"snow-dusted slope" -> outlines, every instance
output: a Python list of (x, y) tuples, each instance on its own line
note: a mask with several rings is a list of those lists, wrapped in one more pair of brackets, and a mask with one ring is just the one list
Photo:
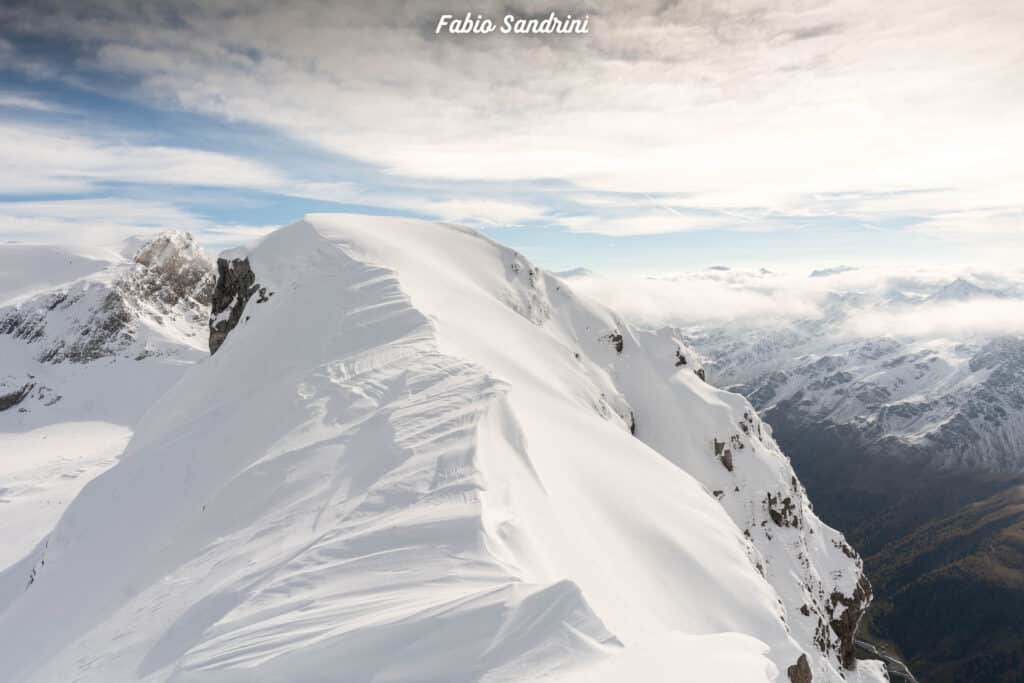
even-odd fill
[[(0, 677), (18, 680), (343, 681), (602, 680), (787, 681), (882, 680), (876, 664), (842, 667), (854, 625), (866, 601), (859, 562), (838, 534), (816, 520), (784, 456), (744, 399), (706, 385), (677, 332), (636, 330), (512, 252), (467, 229), (413, 221), (347, 216), (316, 216), (267, 236), (246, 258), (256, 283), (225, 302), (232, 307), (249, 297), (217, 355), (194, 368), (143, 417), (121, 462), (84, 488), (42, 547), (0, 575)], [(221, 271), (242, 273), (240, 260)]]
[(2, 243), (0, 247), (0, 305), (47, 290), (99, 271), (109, 266), (111, 261), (116, 259), (116, 254), (84, 254), (54, 245), (42, 245), (11, 243)]
[(131, 429), (148, 407), (194, 363), (205, 356), (205, 322), (213, 280), (212, 265), (188, 234), (168, 233), (148, 241), (133, 240), (114, 249), (96, 249), (86, 254), (49, 246), (0, 244), (0, 569), (22, 558), (53, 526), (64, 507), (88, 480), (114, 463), (131, 435)]

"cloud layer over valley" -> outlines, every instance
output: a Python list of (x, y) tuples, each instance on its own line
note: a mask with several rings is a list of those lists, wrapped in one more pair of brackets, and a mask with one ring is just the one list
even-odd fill
[(610, 305), (636, 320), (649, 325), (713, 326), (734, 326), (738, 328), (781, 328), (799, 321), (821, 321), (824, 334), (853, 337), (965, 338), (1024, 334), (1024, 271), (985, 272), (960, 269), (897, 271), (879, 268), (835, 268), (816, 271), (780, 272), (729, 269), (722, 267), (662, 277), (609, 276), (590, 273), (571, 275), (567, 278), (575, 289)]

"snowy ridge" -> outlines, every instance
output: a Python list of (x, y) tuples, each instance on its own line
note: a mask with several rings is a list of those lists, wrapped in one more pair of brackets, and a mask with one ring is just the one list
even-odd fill
[(609, 311), (575, 296), (563, 282), (475, 232), (451, 226), (358, 216), (315, 216), (268, 236), (246, 256), (264, 297), (251, 299), (218, 354), (188, 372), (143, 418), (121, 462), (87, 486), (38, 550), (0, 575), (0, 677), (30, 680), (235, 680), (458, 681), (485, 680), (807, 680), (885, 680), (876, 664), (843, 667), (843, 626), (864, 608), (859, 561), (836, 533), (816, 520), (787, 462), (744, 399), (704, 384), (694, 355), (671, 329), (651, 333), (629, 327)]

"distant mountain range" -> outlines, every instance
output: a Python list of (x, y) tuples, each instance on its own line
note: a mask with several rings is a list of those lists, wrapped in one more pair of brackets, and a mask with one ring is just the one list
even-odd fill
[(1024, 515), (1019, 501), (1024, 465), (1024, 336), (970, 331), (969, 324), (957, 335), (923, 334), (897, 326), (880, 336), (850, 334), (849, 320), (862, 312), (898, 310), (894, 322), (919, 310), (939, 317), (949, 310), (938, 304), (954, 302), (968, 310), (995, 300), (1011, 303), (1021, 300), (1021, 287), (1012, 281), (996, 288), (957, 278), (925, 287), (833, 291), (823, 302), (823, 315), (783, 325), (727, 324), (687, 328), (687, 338), (708, 360), (709, 381), (743, 393), (766, 416), (825, 520), (843, 530), (863, 554), (880, 599), (869, 620), (875, 637), (896, 643), (923, 681), (1024, 681), (1024, 676)]

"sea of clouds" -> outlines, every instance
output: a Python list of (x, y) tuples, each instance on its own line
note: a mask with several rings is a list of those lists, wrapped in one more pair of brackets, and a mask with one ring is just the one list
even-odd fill
[(858, 337), (898, 336), (957, 339), (971, 336), (1024, 335), (1024, 270), (991, 272), (960, 268), (907, 270), (844, 267), (828, 269), (795, 271), (737, 270), (718, 268), (653, 277), (581, 273), (568, 277), (574, 290), (601, 301), (642, 325), (735, 326), (753, 329), (786, 326), (802, 320), (828, 320), (830, 334)]

